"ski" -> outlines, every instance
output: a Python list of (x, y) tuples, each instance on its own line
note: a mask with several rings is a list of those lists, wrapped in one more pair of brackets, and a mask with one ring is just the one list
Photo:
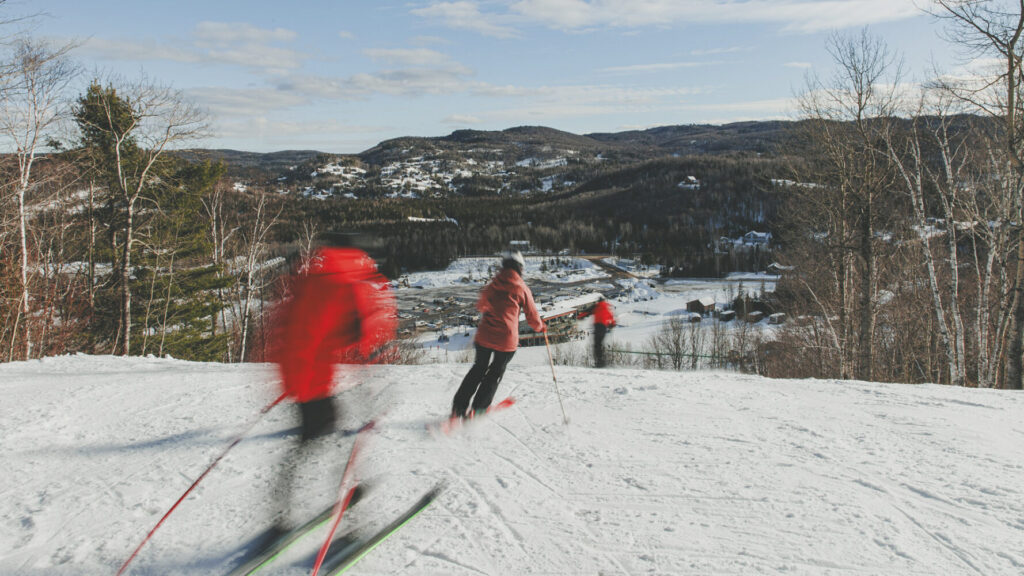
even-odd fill
[[(246, 558), (242, 563), (226, 575), (228, 576), (245, 576), (255, 574), (267, 566), (288, 550), (300, 540), (328, 523), (334, 515), (334, 503), (314, 517), (301, 525), (279, 536), (259, 550), (254, 550), (253, 555)], [(355, 505), (361, 496), (361, 492), (356, 486), (351, 492), (346, 510)], [(262, 535), (253, 539), (253, 543), (263, 539)]]
[[(337, 500), (313, 518), (299, 526), (286, 532), (265, 545), (262, 549), (256, 551), (226, 576), (246, 576), (254, 574), (268, 565), (304, 536), (314, 531), (334, 518), (331, 534), (346, 510), (358, 500), (360, 493), (352, 478), (353, 472), (353, 464), (357, 456), (365, 434), (377, 424), (374, 419), (358, 430), (343, 472)], [(263, 537), (259, 536), (254, 540), (259, 541)]]
[(322, 576), (336, 576), (345, 572), (380, 544), (428, 508), (441, 492), (444, 484), (438, 484), (426, 493), (408, 509), (388, 524), (376, 532), (367, 536), (353, 540), (347, 536), (340, 537), (338, 541), (348, 542), (332, 551), (326, 558), (322, 566), (323, 570)]
[[(252, 555), (246, 557), (244, 561), (227, 574), (227, 576), (243, 576), (255, 573), (270, 563), (304, 536), (330, 520), (334, 508), (333, 504), (306, 522), (288, 531), (268, 543), (261, 549), (252, 551)], [(253, 544), (263, 539), (262, 535), (254, 538)]]
[(428, 423), (427, 426), (428, 431), (432, 433), (438, 432), (449, 435), (482, 417), (492, 415), (497, 412), (504, 410), (514, 405), (516, 401), (514, 397), (507, 397), (501, 401), (488, 407), (485, 413), (466, 418), (450, 417), (440, 421)]

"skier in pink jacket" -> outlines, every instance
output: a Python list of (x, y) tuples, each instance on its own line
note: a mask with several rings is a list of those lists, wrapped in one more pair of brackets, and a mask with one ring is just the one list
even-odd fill
[[(518, 251), (503, 253), (502, 258), (502, 268), (482, 291), (477, 304), (481, 316), (474, 341), (476, 352), (474, 365), (465, 377), (453, 399), (451, 417), (460, 418), (485, 411), (490, 405), (507, 366), (518, 346), (519, 335), (518, 331), (520, 311), (525, 312), (526, 319), (531, 328), (538, 332), (545, 332), (546, 328), (538, 312), (531, 292), (522, 279), (522, 273), (525, 262), (523, 257)], [(472, 402), (472, 413), (467, 413)]]

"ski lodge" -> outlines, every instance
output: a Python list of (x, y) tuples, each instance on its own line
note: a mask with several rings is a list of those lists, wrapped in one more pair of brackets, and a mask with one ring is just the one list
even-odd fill
[[(577, 338), (582, 335), (576, 324), (580, 315), (591, 310), (603, 295), (595, 292), (539, 306), (540, 315), (548, 329), (547, 338), (550, 343), (563, 343)], [(520, 334), (519, 346), (541, 346), (545, 344), (544, 334), (534, 332), (525, 320), (525, 315), (521, 315), (519, 330)]]

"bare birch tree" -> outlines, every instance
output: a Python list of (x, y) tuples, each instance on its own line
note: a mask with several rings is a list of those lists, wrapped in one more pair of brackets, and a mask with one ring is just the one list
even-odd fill
[(869, 35), (866, 30), (857, 36), (832, 35), (827, 47), (837, 66), (837, 74), (827, 81), (812, 75), (798, 100), (802, 119), (799, 137), (806, 152), (814, 157), (811, 171), (799, 177), (816, 185), (793, 188), (803, 212), (804, 241), (820, 246), (829, 262), (832, 273), (832, 286), (817, 292), (831, 294), (824, 317), (837, 316), (836, 337), (839, 377), (871, 379), (874, 360), (878, 255), (876, 249), (878, 224), (882, 216), (881, 202), (893, 176), (886, 155), (878, 146), (880, 135), (886, 131), (896, 110), (897, 99), (896, 88), (901, 77), (900, 64), (882, 41)]
[(238, 358), (238, 362), (245, 362), (253, 310), (254, 299), (262, 287), (263, 266), (267, 248), (266, 237), (277, 221), (280, 211), (273, 216), (267, 216), (267, 194), (260, 194), (250, 234), (242, 234), (242, 240), (245, 251), (243, 268), (240, 275), (240, 311), (237, 319), (240, 323), (240, 338)]
[(1024, 0), (1013, 2), (986, 0), (934, 0), (933, 13), (947, 22), (949, 39), (965, 51), (965, 58), (972, 61), (989, 58), (1000, 62), (995, 68), (967, 77), (943, 78), (940, 83), (948, 91), (973, 109), (996, 120), (998, 124), (999, 143), (993, 151), (997, 155), (991, 164), (993, 168), (1006, 168), (1001, 189), (1011, 197), (1003, 204), (1009, 210), (993, 223), (1008, 228), (1017, 223), (1011, 238), (1014, 254), (1012, 275), (1009, 280), (1009, 299), (1006, 322), (998, 322), (1000, 337), (998, 362), (1003, 365), (1002, 387), (1013, 389), (1024, 389), (1024, 286), (1024, 230), (1018, 224), (1024, 220), (1024, 111), (1022, 104), (1024, 77)]
[[(29, 251), (26, 196), (34, 185), (33, 168), (46, 144), (65, 114), (65, 91), (76, 70), (66, 57), (71, 45), (55, 47), (27, 38), (20, 38), (15, 43), (12, 61), (0, 87), (0, 132), (13, 148), (17, 163), (17, 180), (12, 185), (17, 207), (18, 233), (20, 257), (19, 274), (21, 289), (18, 318), (14, 325), (22, 324), (23, 357), (28, 360), (32, 355), (31, 313), (32, 307), (29, 273)], [(15, 337), (13, 333), (9, 359), (13, 356)]]

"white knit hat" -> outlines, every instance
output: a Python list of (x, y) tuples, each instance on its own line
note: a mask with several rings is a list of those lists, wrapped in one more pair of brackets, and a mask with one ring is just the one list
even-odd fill
[(502, 253), (501, 257), (503, 262), (510, 260), (516, 262), (519, 266), (521, 270), (525, 268), (525, 259), (519, 251), (507, 251)]

